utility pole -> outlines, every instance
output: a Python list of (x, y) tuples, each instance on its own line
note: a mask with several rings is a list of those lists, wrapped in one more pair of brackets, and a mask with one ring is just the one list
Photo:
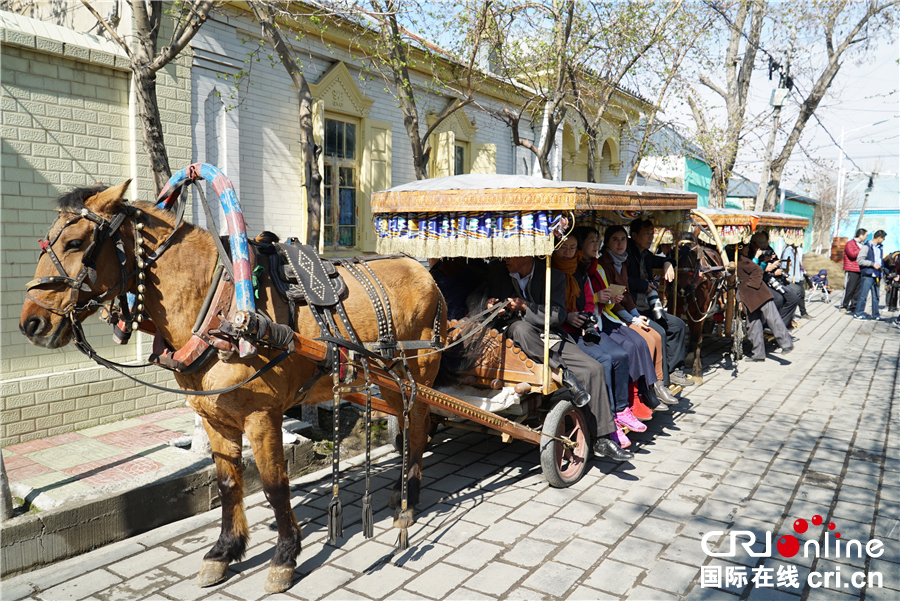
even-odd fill
[(792, 27), (789, 47), (785, 52), (785, 64), (783, 68), (770, 60), (770, 78), (776, 68), (779, 72), (779, 86), (772, 93), (769, 105), (774, 106), (772, 126), (767, 146), (755, 207), (755, 211), (759, 212), (763, 210), (771, 183), (770, 172), (771, 162), (780, 121), (780, 113), (792, 87), (792, 81), (790, 77), (790, 62), (796, 36), (796, 29)]
[(857, 232), (861, 227), (865, 212), (867, 203), (870, 195), (874, 187), (874, 177), (876, 176), (876, 172), (872, 172), (869, 178), (868, 184), (865, 190), (863, 203), (860, 212), (856, 228)]

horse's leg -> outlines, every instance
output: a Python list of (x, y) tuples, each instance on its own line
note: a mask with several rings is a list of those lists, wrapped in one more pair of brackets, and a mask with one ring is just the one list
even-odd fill
[(703, 333), (704, 321), (691, 324), (694, 352), (694, 358), (692, 368), (692, 380), (698, 385), (702, 385), (703, 381), (702, 375), (703, 371), (701, 354), (701, 350), (703, 338)]
[[(404, 476), (407, 480), (407, 492), (408, 508), (411, 512), (418, 503), (421, 489), (423, 455), (427, 446), (430, 429), (430, 418), (428, 406), (420, 400), (414, 403), (410, 411), (409, 418), (410, 423), (408, 436), (409, 442), (408, 474), (402, 474), (393, 488), (389, 503), (390, 508), (399, 510), (401, 506), (401, 490)], [(402, 403), (400, 396), (385, 392), (384, 397), (398, 413), (398, 418), (401, 429), (403, 428)]]
[(243, 483), (241, 453), (241, 432), (233, 428), (228, 428), (219, 424), (213, 425), (204, 419), (204, 425), (208, 434), (217, 470), (218, 490), (222, 508), (222, 521), (220, 535), (215, 545), (204, 557), (203, 564), (197, 578), (197, 584), (201, 587), (211, 586), (225, 579), (228, 565), (232, 562), (240, 560), (244, 555), (249, 535), (249, 531), (243, 506)]
[(266, 498), (274, 511), (278, 530), (278, 537), (268, 576), (264, 584), (265, 591), (269, 593), (283, 592), (292, 585), (296, 560), (301, 551), (301, 530), (290, 503), (289, 479), (286, 470), (282, 434), (282, 414), (277, 411), (252, 413), (245, 421), (245, 430), (250, 441), (259, 471)]

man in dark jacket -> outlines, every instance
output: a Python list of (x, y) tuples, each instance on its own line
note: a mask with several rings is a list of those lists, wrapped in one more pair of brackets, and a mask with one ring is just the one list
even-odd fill
[[(505, 335), (516, 343), (530, 358), (539, 363), (543, 362), (544, 303), (546, 279), (546, 268), (544, 263), (532, 257), (512, 257), (490, 263), (485, 281), (469, 295), (467, 302), (471, 315), (505, 302), (506, 308), (498, 315), (502, 321), (496, 327), (505, 327)], [(566, 321), (565, 297), (566, 283), (563, 272), (551, 270), (551, 292), (549, 303), (551, 333), (550, 368), (562, 368), (562, 382), (572, 393), (574, 404), (589, 408), (587, 417), (595, 437), (593, 448), (595, 454), (621, 461), (632, 460), (633, 454), (621, 448), (609, 435), (616, 430), (602, 365), (578, 348), (577, 343), (559, 327)]]
[(653, 254), (650, 250), (655, 228), (650, 220), (636, 219), (630, 225), (630, 239), (628, 245), (628, 287), (640, 313), (660, 327), (655, 328), (666, 341), (664, 349), (664, 370), (668, 375), (670, 383), (682, 386), (691, 386), (695, 383), (684, 374), (686, 350), (685, 338), (686, 334), (686, 323), (676, 316), (664, 311), (659, 319), (655, 318), (648, 300), (651, 294), (657, 290), (657, 286), (653, 281), (653, 270), (658, 268), (663, 269), (663, 278), (667, 281), (674, 280), (674, 269), (672, 263), (665, 257)]
[[(751, 355), (747, 356), (746, 361), (765, 361), (765, 348), (762, 319), (766, 320), (781, 349), (781, 354), (787, 354), (793, 350), (793, 342), (790, 334), (787, 330), (775, 306), (774, 299), (769, 289), (763, 281), (763, 269), (748, 256), (751, 247), (747, 245), (738, 258), (737, 273), (739, 281), (739, 294), (748, 314), (748, 336), (753, 347)], [(762, 254), (762, 250), (758, 248), (755, 252), (757, 258)]]

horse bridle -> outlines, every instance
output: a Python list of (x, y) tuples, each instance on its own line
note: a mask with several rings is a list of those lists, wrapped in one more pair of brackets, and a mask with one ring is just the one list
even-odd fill
[[(705, 256), (704, 248), (695, 241), (691, 248), (691, 252), (687, 254), (690, 266), (695, 272), (695, 274), (688, 288), (683, 292), (682, 296), (689, 296), (693, 302), (695, 308), (702, 316), (698, 319), (692, 318), (689, 311), (685, 311), (685, 316), (691, 321), (695, 323), (700, 323), (704, 321), (715, 312), (716, 303), (727, 283), (727, 279), (724, 269), (716, 278), (716, 286), (712, 295), (710, 295), (708, 306), (705, 310), (701, 310), (695, 293), (698, 281), (703, 279), (703, 275), (700, 270), (702, 269)], [(700, 248), (700, 256), (696, 259), (696, 263), (693, 262), (695, 255), (694, 251)]]
[[(46, 253), (60, 274), (55, 276), (45, 276), (31, 280), (26, 285), (26, 296), (33, 302), (53, 313), (67, 317), (99, 306), (116, 292), (124, 311), (128, 311), (128, 305), (125, 298), (128, 276), (124, 246), (118, 231), (128, 217), (139, 217), (142, 211), (130, 205), (125, 205), (122, 210), (109, 220), (85, 208), (66, 221), (51, 238), (49, 231), (47, 237), (39, 241), (42, 255)], [(69, 276), (53, 248), (65, 229), (77, 223), (85, 218), (94, 224), (91, 242), (82, 255), (82, 265), (80, 271), (74, 278)], [(94, 285), (97, 278), (96, 261), (105, 241), (110, 238), (114, 240), (120, 271), (120, 281), (113, 287), (79, 305), (78, 298), (80, 292), (91, 292), (91, 287), (85, 280)], [(71, 289), (69, 301), (64, 308), (58, 309), (41, 302), (30, 293), (33, 288), (62, 284)]]

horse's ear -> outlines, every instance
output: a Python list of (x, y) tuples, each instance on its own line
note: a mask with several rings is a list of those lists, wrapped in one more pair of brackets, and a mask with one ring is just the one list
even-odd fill
[(118, 212), (124, 205), (124, 195), (132, 180), (130, 178), (121, 185), (109, 188), (85, 201), (85, 205), (95, 213), (100, 214), (112, 215)]

